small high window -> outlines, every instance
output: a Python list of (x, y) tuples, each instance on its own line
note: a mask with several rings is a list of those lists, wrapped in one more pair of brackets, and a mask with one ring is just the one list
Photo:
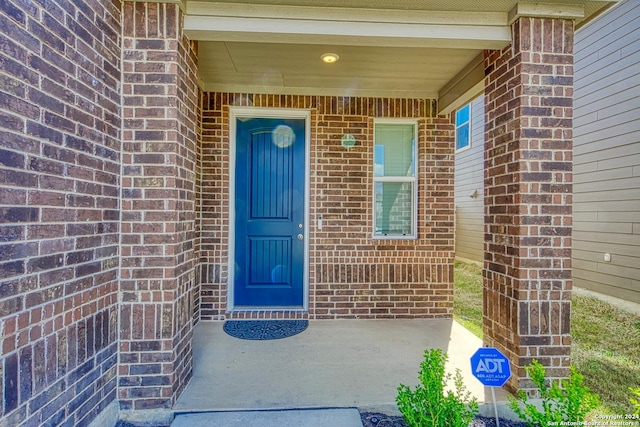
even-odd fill
[(468, 104), (456, 111), (456, 150), (462, 150), (470, 147), (470, 105)]
[(417, 151), (417, 127), (415, 121), (376, 121), (374, 131), (374, 138), (375, 142), (374, 157), (374, 238), (403, 239), (417, 238), (417, 202), (417, 169), (416, 165)]

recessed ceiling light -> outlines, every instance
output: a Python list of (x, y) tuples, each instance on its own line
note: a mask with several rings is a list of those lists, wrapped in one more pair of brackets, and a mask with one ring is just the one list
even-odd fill
[(334, 63), (338, 61), (339, 57), (337, 54), (333, 53), (326, 53), (322, 55), (321, 56), (321, 60), (326, 63)]

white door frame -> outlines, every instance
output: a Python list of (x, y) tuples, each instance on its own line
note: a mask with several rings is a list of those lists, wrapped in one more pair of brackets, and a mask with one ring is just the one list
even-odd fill
[(294, 119), (305, 119), (305, 189), (304, 212), (305, 219), (304, 224), (304, 260), (303, 283), (303, 307), (253, 307), (249, 308), (243, 307), (236, 311), (309, 311), (309, 285), (310, 205), (310, 178), (311, 110), (302, 109), (245, 107), (229, 107), (229, 206), (228, 217), (229, 223), (228, 252), (227, 304), (226, 311), (235, 311), (234, 290), (235, 268), (235, 179), (236, 163), (236, 119), (241, 118), (271, 118)]

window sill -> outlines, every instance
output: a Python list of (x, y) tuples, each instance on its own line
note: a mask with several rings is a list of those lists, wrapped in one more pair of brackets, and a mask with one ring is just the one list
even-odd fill
[(419, 236), (415, 235), (373, 235), (372, 238), (375, 241), (380, 241), (401, 240), (417, 240)]

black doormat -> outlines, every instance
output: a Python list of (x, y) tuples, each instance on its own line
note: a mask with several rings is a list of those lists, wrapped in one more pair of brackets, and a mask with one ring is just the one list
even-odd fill
[(308, 326), (308, 320), (232, 320), (224, 322), (223, 330), (229, 335), (233, 337), (248, 340), (270, 340), (286, 338), (303, 332)]

